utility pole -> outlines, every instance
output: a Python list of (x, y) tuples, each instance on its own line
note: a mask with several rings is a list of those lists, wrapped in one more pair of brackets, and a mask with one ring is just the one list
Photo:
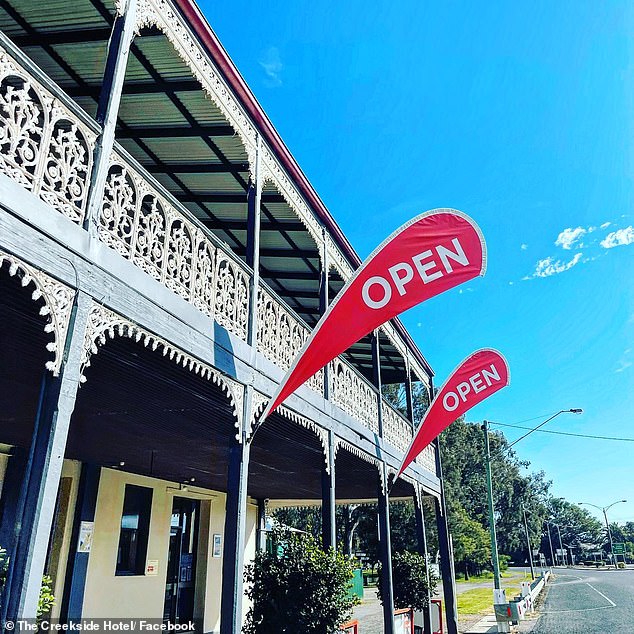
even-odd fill
[(533, 561), (532, 550), (529, 531), (528, 527), (526, 511), (524, 506), (522, 503), (521, 508), (522, 512), (527, 543), (529, 556), (529, 560), (531, 572), (531, 577), (534, 581), (535, 577), (535, 574)]
[(553, 551), (552, 540), (550, 530), (550, 521), (546, 520), (547, 528), (548, 535), (550, 548), (551, 558), (551, 566), (555, 566), (554, 554)]
[(560, 528), (561, 527), (557, 524), (557, 528), (559, 540), (559, 549), (561, 553), (562, 561), (562, 566), (567, 566), (567, 557), (565, 557), (565, 551), (561, 537)]
[(495, 524), (493, 494), (492, 484), (491, 461), (488, 428), (488, 422), (484, 421), (482, 427), (484, 434), (485, 444), (486, 471), (489, 521), (491, 544), (491, 550), (493, 567), (494, 581), (494, 587), (497, 591), (501, 589), (500, 575)]

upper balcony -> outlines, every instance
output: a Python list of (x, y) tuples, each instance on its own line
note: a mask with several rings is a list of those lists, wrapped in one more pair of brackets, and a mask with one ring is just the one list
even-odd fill
[[(203, 24), (193, 33), (176, 6), (164, 0), (146, 0), (138, 5), (135, 37), (130, 48), (112, 150), (100, 156), (104, 98), (101, 87), (108, 84), (108, 47), (120, 6), (106, 0), (78, 0), (41, 5), (27, 0), (9, 0), (0, 11), (0, 152), (0, 170), (77, 225), (94, 232), (95, 237), (242, 340), (248, 341), (250, 300), (257, 301), (255, 340), (256, 350), (283, 371), (289, 367), (327, 303), (335, 297), (360, 261), (266, 120), (254, 110), (258, 102), (231, 75), (236, 72), (223, 50), (213, 57)], [(371, 338), (360, 341), (309, 381), (308, 387), (331, 401), (373, 434), (403, 453), (413, 436), (414, 414), (411, 406), (392, 407), (413, 381), (428, 391), (433, 373), (397, 319), (378, 332), (378, 354), (383, 384), (392, 386), (390, 399), (380, 396), (373, 380), (375, 370)], [(259, 248), (249, 230), (249, 216), (259, 201)], [(418, 459), (425, 469), (436, 474), (433, 447)], [(258, 263), (257, 298), (251, 298), (252, 262)], [(99, 196), (94, 198), (99, 160), (103, 171)], [(383, 424), (379, 430), (379, 405)]]

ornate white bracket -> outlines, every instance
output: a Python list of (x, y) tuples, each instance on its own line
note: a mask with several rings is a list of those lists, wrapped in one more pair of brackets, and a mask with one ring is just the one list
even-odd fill
[(9, 274), (20, 278), (22, 286), (26, 287), (32, 284), (34, 288), (31, 295), (33, 301), (43, 299), (44, 305), (40, 310), (40, 315), (49, 317), (49, 321), (44, 328), (45, 332), (54, 334), (54, 340), (46, 345), (48, 351), (54, 354), (53, 360), (46, 363), (46, 369), (51, 371), (54, 376), (58, 376), (62, 365), (64, 347), (70, 319), (75, 292), (74, 290), (39, 270), (34, 268), (18, 258), (7, 253), (0, 251), (0, 268), (4, 262), (9, 262)]
[(95, 303), (90, 311), (82, 355), (80, 383), (86, 382), (85, 371), (91, 364), (91, 359), (109, 339), (113, 339), (117, 336), (127, 337), (138, 342), (142, 341), (145, 347), (149, 347), (154, 351), (160, 350), (164, 356), (217, 385), (227, 394), (233, 410), (237, 432), (236, 438), (240, 440), (240, 431), (242, 422), (244, 390), (242, 384), (220, 373), (210, 366), (174, 346), (165, 340), (148, 331), (101, 305)]

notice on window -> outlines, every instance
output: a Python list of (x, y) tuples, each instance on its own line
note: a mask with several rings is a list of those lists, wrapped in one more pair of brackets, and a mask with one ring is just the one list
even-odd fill
[(212, 556), (215, 558), (220, 558), (222, 555), (222, 535), (218, 534), (213, 534), (213, 551)]
[(80, 553), (90, 553), (93, 539), (94, 527), (94, 522), (90, 521), (82, 521), (80, 525), (79, 537), (78, 541), (77, 552)]

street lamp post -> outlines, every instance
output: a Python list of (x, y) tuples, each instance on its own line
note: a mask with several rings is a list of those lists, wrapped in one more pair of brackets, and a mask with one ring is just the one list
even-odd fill
[[(501, 588), (497, 543), (494, 512), (490, 449), (489, 440), (488, 422), (484, 420), (482, 426), (485, 438), (485, 459), (487, 486), (488, 507), (491, 541), (491, 549), (494, 577), (494, 603), (504, 603), (505, 599), (504, 592)], [(580, 414), (583, 410), (579, 408), (572, 408), (568, 410), (561, 410), (554, 414), (519, 438), (508, 445), (506, 451), (523, 439), (549, 422), (562, 413), (571, 413)], [(509, 631), (507, 630), (501, 630), (502, 624), (498, 622), (498, 631)]]
[(611, 532), (608, 519), (607, 512), (611, 507), (619, 503), (624, 503), (628, 500), (619, 500), (605, 507), (601, 507), (590, 503), (584, 502), (578, 503), (581, 505), (588, 505), (598, 509), (603, 513), (604, 517), (609, 541), (610, 549), (610, 554), (613, 558), (613, 562), (616, 570), (618, 566), (613, 550), (613, 544)]

